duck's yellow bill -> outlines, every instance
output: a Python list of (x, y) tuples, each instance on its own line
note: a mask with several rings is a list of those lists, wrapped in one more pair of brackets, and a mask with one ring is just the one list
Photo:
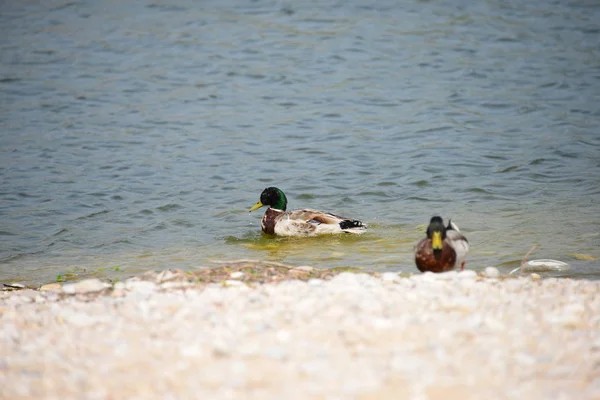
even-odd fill
[(255, 205), (250, 208), (249, 212), (251, 212), (263, 206), (263, 203), (259, 200)]
[(432, 246), (433, 250), (442, 250), (443, 245), (442, 242), (442, 233), (438, 231), (434, 231), (432, 235)]

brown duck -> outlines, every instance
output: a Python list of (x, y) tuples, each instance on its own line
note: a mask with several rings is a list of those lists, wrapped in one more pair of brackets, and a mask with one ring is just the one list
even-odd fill
[(466, 262), (465, 258), (470, 246), (465, 236), (461, 234), (457, 226), (449, 220), (448, 226), (444, 226), (443, 219), (438, 216), (433, 216), (426, 231), (427, 237), (423, 239), (417, 244), (415, 252), (415, 261), (418, 269), (422, 272), (428, 271), (435, 272), (444, 272), (452, 270), (459, 266), (463, 270)]

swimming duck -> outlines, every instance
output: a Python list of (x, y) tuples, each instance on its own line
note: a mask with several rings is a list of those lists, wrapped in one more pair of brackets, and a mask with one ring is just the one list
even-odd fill
[(457, 226), (450, 219), (447, 227), (445, 227), (442, 218), (434, 215), (431, 219), (426, 232), (428, 236), (417, 243), (415, 254), (415, 261), (418, 269), (422, 272), (428, 271), (435, 272), (444, 272), (449, 271), (459, 266), (463, 271), (466, 262), (465, 258), (470, 246), (465, 236), (461, 234)]
[(314, 236), (322, 234), (352, 233), (357, 234), (363, 233), (366, 229), (367, 225), (358, 220), (341, 217), (330, 213), (308, 209), (286, 211), (287, 203), (287, 199), (284, 193), (279, 188), (273, 187), (268, 187), (261, 193), (260, 200), (248, 211), (250, 212), (264, 206), (269, 206), (262, 219), (261, 224), (263, 232), (273, 235), (288, 236)]

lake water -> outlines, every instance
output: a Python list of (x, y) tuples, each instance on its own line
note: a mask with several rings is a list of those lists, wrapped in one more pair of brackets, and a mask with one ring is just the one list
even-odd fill
[[(0, 180), (0, 281), (32, 284), (88, 276), (120, 278), (149, 269), (198, 268), (213, 264), (211, 260), (258, 259), (321, 267), (354, 266), (374, 270), (416, 271), (412, 253), (432, 214), (452, 217), (471, 242), (466, 268), (480, 269), (492, 264), (505, 273), (518, 266), (532, 246), (537, 246), (529, 258), (552, 258), (568, 262), (573, 268), (564, 276), (600, 278), (600, 3), (592, 0), (554, 1), (265, 1), (85, 1), (3, 2), (0, 6)], [(263, 210), (247, 214), (266, 186), (278, 186), (287, 194), (290, 208), (311, 207), (361, 219), (371, 226), (366, 235), (274, 240), (259, 233)]]

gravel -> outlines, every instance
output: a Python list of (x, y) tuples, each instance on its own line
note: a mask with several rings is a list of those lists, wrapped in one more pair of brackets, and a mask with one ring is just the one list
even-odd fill
[(227, 399), (600, 399), (600, 281), (522, 277), (506, 279), (489, 270), (482, 277), (471, 271), (401, 277), (390, 272), (377, 276), (344, 272), (329, 279), (289, 280), (274, 284), (243, 283), (239, 273), (220, 284), (199, 285), (191, 282), (171, 280), (166, 273), (154, 282), (135, 279), (109, 286), (95, 279), (38, 290), (26, 289), (0, 293), (0, 397), (42, 399), (173, 399), (178, 398)]

